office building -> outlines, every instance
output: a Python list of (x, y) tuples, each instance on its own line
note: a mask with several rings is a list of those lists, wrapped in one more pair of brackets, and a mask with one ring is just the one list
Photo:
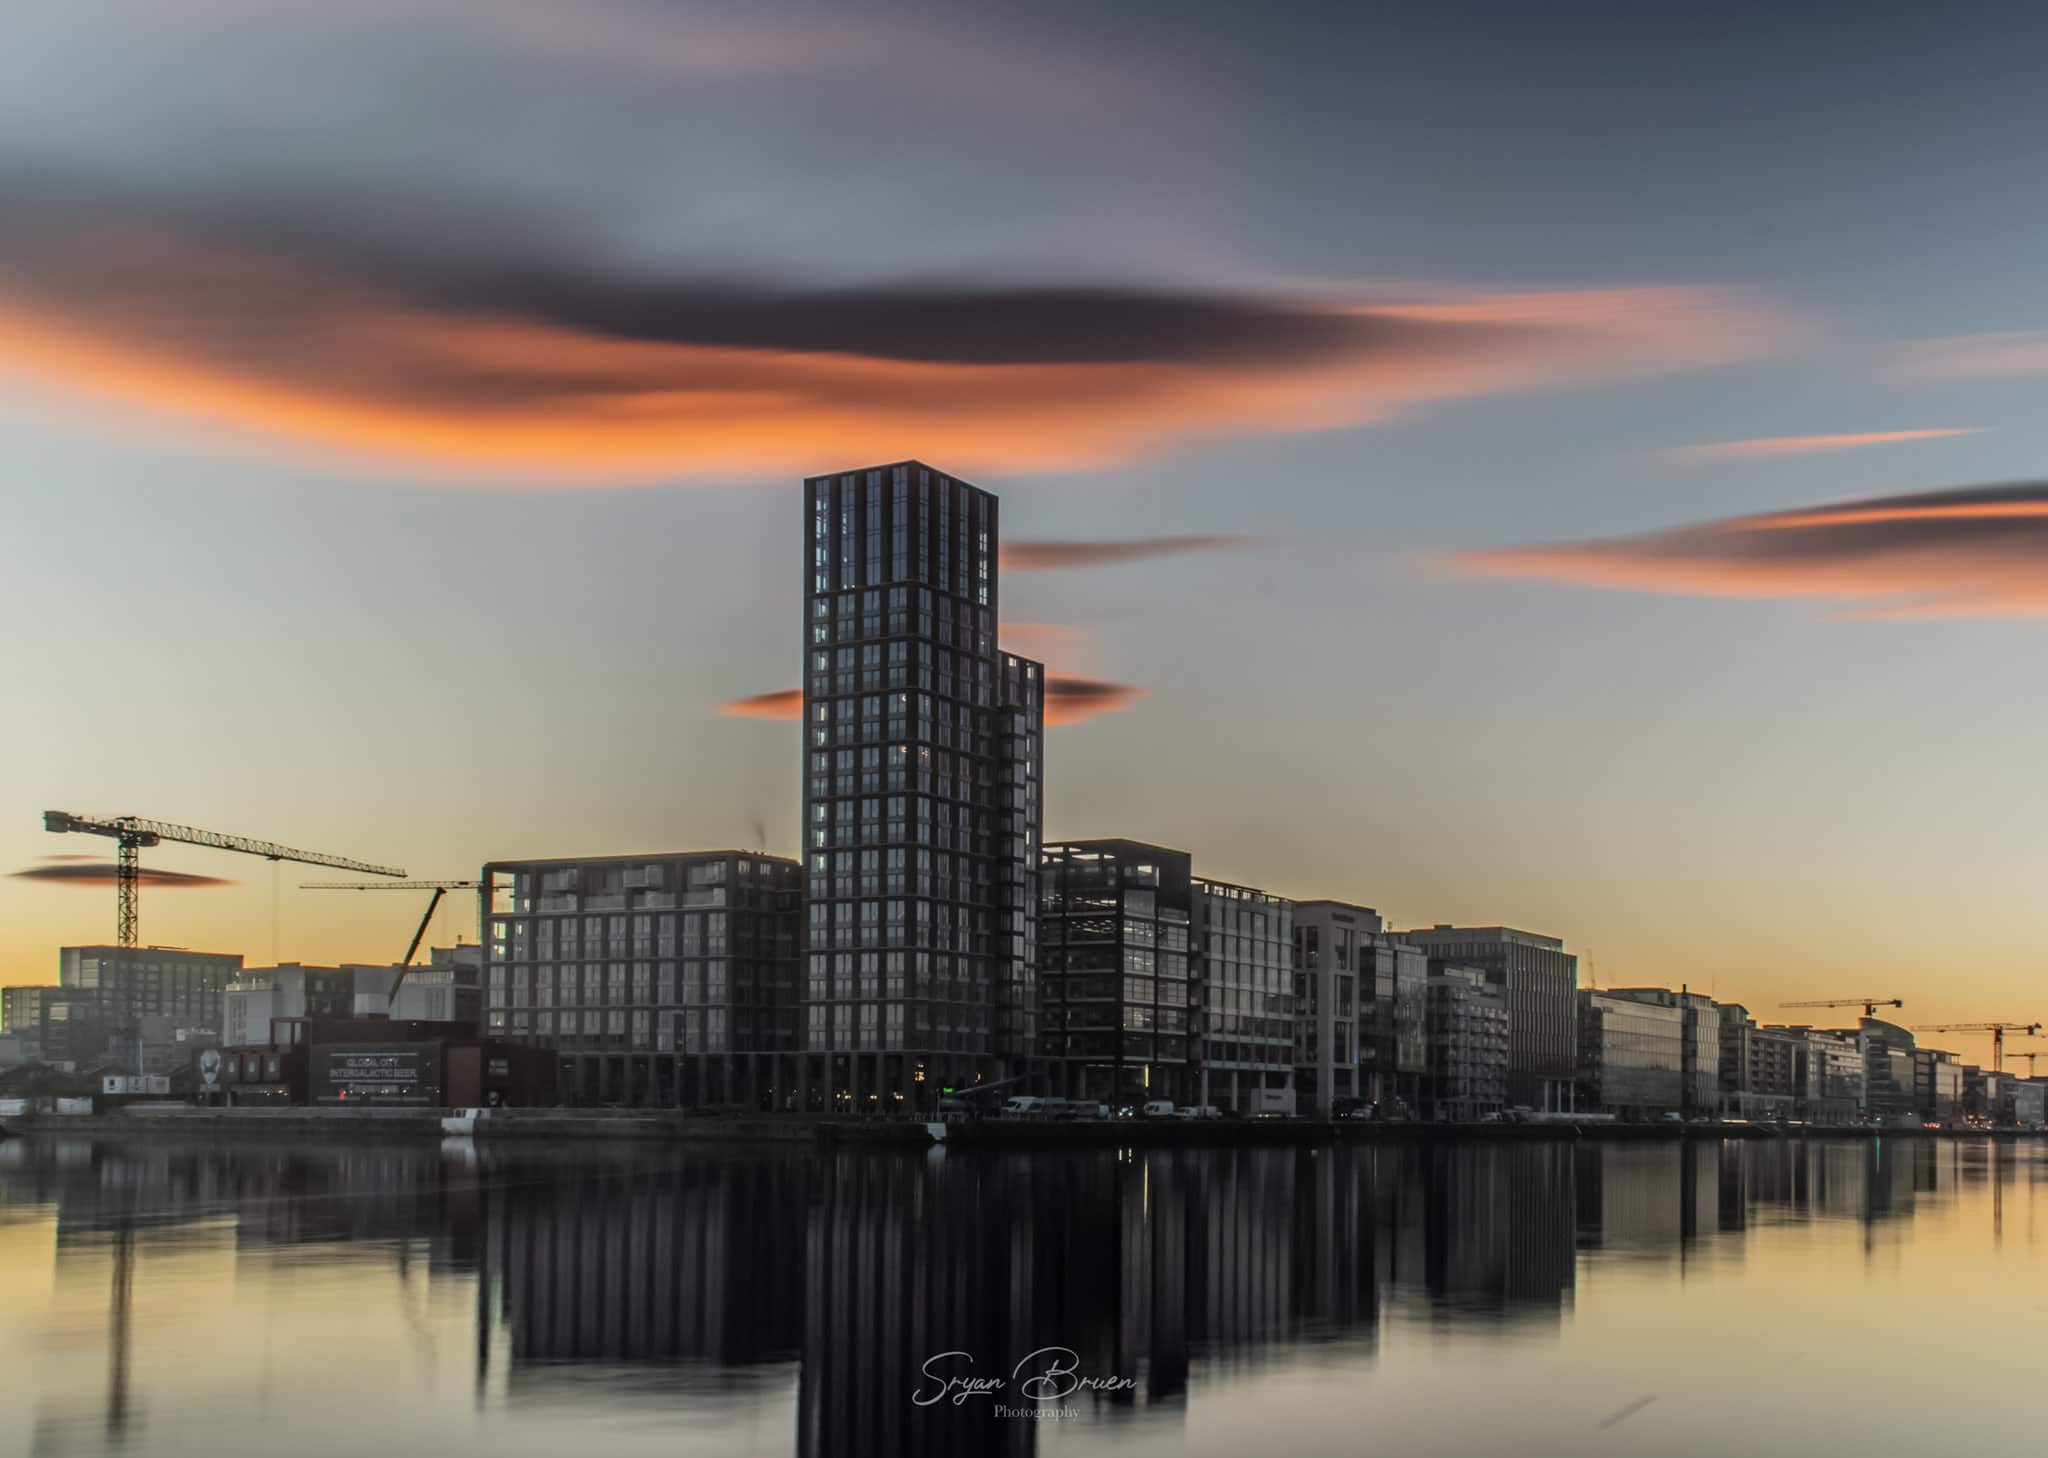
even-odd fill
[(1865, 1111), (1865, 1061), (1854, 1034), (1844, 1031), (1797, 1028), (1784, 1030), (1799, 1037), (1803, 1062), (1794, 1079), (1803, 1101), (1799, 1111), (1811, 1122), (1845, 1124), (1861, 1121)]
[(1442, 925), (1403, 933), (1401, 939), (1426, 951), (1432, 963), (1477, 967), (1505, 996), (1509, 1017), (1510, 1055), (1508, 1096), (1512, 1104), (1542, 1111), (1569, 1110), (1576, 1076), (1575, 1038), (1578, 1025), (1576, 957), (1564, 951), (1561, 939), (1502, 927), (1460, 927)]
[(1800, 1101), (1798, 1067), (1802, 1045), (1800, 1035), (1792, 1029), (1760, 1027), (1741, 1004), (1720, 1004), (1718, 1093), (1720, 1113), (1751, 1121), (1791, 1118)]
[(0, 1033), (12, 1034), (31, 1040), (39, 1037), (42, 1019), (42, 1003), (45, 995), (57, 989), (48, 985), (18, 985), (0, 988)]
[(566, 1103), (672, 1106), (738, 1105), (760, 1109), (796, 1107), (800, 1002), (797, 984), (798, 863), (756, 853), (725, 851), (491, 862), (481, 869), (482, 918), (486, 928), (484, 1030), (489, 1038), (556, 1050), (561, 1060), (556, 1085)]
[(1190, 957), (1191, 879), (1189, 853), (1129, 840), (1105, 839), (1046, 845), (1040, 873), (1038, 1046), (1054, 1095), (1127, 1105), (1163, 1098), (1182, 1105), (1195, 1101), (1194, 1021), (1201, 994)]
[(141, 948), (101, 945), (61, 948), (59, 989), (44, 994), (41, 1010), (45, 1058), (82, 1066), (106, 1059), (134, 1070), (147, 1045), (168, 1045), (181, 1034), (219, 1030), (226, 986), (241, 972), (242, 956), (153, 947)]
[(1293, 903), (1297, 1093), (1299, 1111), (1328, 1117), (1355, 1103), (1378, 1106), (1387, 1113), (1417, 1110), (1427, 1066), (1426, 1009), (1427, 953), (1385, 933), (1383, 921), (1371, 908), (1330, 900)]
[(1681, 1110), (1689, 1116), (1714, 1116), (1720, 1112), (1721, 1048), (1720, 1040), (1722, 1021), (1719, 1005), (1705, 995), (1654, 987), (1608, 989), (1608, 995), (1680, 1009), (1685, 1040), (1682, 1068)]
[(1913, 1054), (1915, 1110), (1923, 1121), (1946, 1124), (1959, 1119), (1963, 1111), (1963, 1066), (1954, 1053), (1942, 1050), (1916, 1048)]
[(1581, 1107), (1628, 1117), (1647, 1117), (1680, 1111), (1685, 1087), (1685, 1012), (1680, 1007), (1633, 998), (1626, 998), (1588, 989), (1577, 993), (1580, 1021), (1577, 1043), (1580, 1070), (1578, 1096)]
[(1192, 888), (1194, 974), (1200, 1000), (1199, 1103), (1246, 1115), (1263, 1112), (1294, 1113), (1295, 1030), (1292, 903), (1259, 889), (1195, 878)]
[(1917, 1041), (1909, 1029), (1867, 1015), (1859, 1021), (1856, 1039), (1864, 1061), (1866, 1108), (1870, 1117), (1884, 1123), (1903, 1123), (1919, 1121), (1916, 1064)]
[(1422, 1118), (1438, 1121), (1469, 1122), (1501, 1110), (1505, 1104), (1509, 1055), (1508, 1015), (1502, 990), (1491, 985), (1479, 969), (1445, 965), (1430, 973), (1427, 980), (1427, 1065), (1421, 1104)]
[(1297, 1111), (1327, 1118), (1341, 1107), (1376, 1101), (1380, 1096), (1378, 1081), (1388, 1067), (1375, 1056), (1382, 1050), (1362, 1037), (1361, 1024), (1371, 1019), (1375, 995), (1374, 972), (1367, 949), (1383, 929), (1383, 919), (1371, 908), (1327, 900), (1295, 902), (1293, 909), (1293, 950)]
[(1024, 1075), (1037, 1046), (1038, 843), (1042, 811), (1044, 676), (1040, 664), (998, 650), (1000, 517), (996, 497), (914, 460), (806, 480), (803, 633), (804, 1044), (807, 1086), (827, 1090), (832, 1106), (866, 1111), (932, 1104), (936, 1089)]

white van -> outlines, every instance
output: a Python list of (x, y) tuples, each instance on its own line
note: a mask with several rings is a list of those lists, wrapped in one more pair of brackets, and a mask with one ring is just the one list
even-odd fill
[(1140, 1111), (1140, 1118), (1171, 1118), (1177, 1116), (1177, 1109), (1171, 1100), (1152, 1100), (1143, 1104)]
[(1035, 1117), (1043, 1113), (1046, 1100), (1040, 1096), (1019, 1095), (1006, 1098), (1003, 1107), (1003, 1114), (1007, 1117)]

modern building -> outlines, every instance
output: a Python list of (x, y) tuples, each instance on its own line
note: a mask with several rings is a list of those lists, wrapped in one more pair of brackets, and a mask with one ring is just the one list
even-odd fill
[(148, 1048), (170, 1046), (190, 1032), (219, 1030), (225, 988), (241, 972), (241, 955), (204, 953), (172, 948), (97, 945), (61, 948), (59, 988), (43, 993), (40, 1010), (45, 1058), (81, 1066), (109, 1059), (129, 1066), (146, 1057)]
[(479, 1028), (483, 1022), (481, 946), (431, 949), (429, 965), (408, 967), (395, 964), (345, 964), (327, 968), (293, 963), (244, 969), (224, 992), (220, 1044), (225, 1047), (259, 1046), (272, 1042), (272, 1022), (277, 1019), (347, 1019), (353, 1017), (460, 1023)]
[(1578, 1096), (1581, 1107), (1628, 1117), (1645, 1117), (1678, 1112), (1682, 1108), (1685, 1086), (1686, 1040), (1685, 1011), (1680, 1007), (1587, 989), (1577, 994), (1580, 1017), (1578, 1052), (1580, 1071)]
[(1797, 1081), (1803, 1099), (1802, 1114), (1811, 1122), (1845, 1124), (1861, 1121), (1866, 1111), (1866, 1063), (1853, 1032), (1795, 1028), (1785, 1030), (1799, 1037), (1804, 1060)]
[(1402, 933), (1402, 940), (1427, 952), (1433, 968), (1440, 964), (1480, 968), (1490, 983), (1503, 990), (1509, 1016), (1510, 1056), (1508, 1094), (1511, 1103), (1545, 1112), (1571, 1109), (1577, 1070), (1574, 1041), (1579, 1024), (1576, 956), (1564, 951), (1561, 939), (1502, 927), (1460, 927), (1441, 925)]
[(1141, 842), (1106, 838), (1045, 846), (1040, 874), (1038, 1051), (1049, 1074), (1048, 1092), (1127, 1106), (1162, 1097), (1184, 1105), (1198, 1097), (1194, 1039), (1201, 992), (1190, 957), (1192, 885), (1189, 853)]
[(1503, 990), (1490, 984), (1481, 970), (1445, 964), (1427, 978), (1427, 1070), (1421, 1101), (1422, 1118), (1438, 1121), (1470, 1122), (1501, 1110), (1505, 1104), (1509, 1058), (1509, 1019)]
[(1917, 1041), (1909, 1029), (1867, 1015), (1860, 1020), (1855, 1036), (1864, 1061), (1866, 1108), (1869, 1117), (1884, 1123), (1914, 1122), (1920, 1120), (1916, 1068)]
[(1963, 1112), (1963, 1066), (1955, 1053), (1942, 1050), (1919, 1048), (1913, 1053), (1915, 1110), (1924, 1121), (1945, 1124), (1960, 1118)]
[(1692, 1116), (1716, 1116), (1721, 1111), (1721, 1015), (1719, 1005), (1706, 995), (1653, 987), (1607, 989), (1610, 996), (1680, 1009), (1685, 1038), (1680, 1111)]
[(1379, 1047), (1365, 1047), (1360, 1024), (1371, 1017), (1375, 978), (1368, 949), (1384, 928), (1383, 920), (1372, 908), (1328, 900), (1293, 903), (1294, 1051), (1298, 1111), (1328, 1118), (1341, 1106), (1375, 1101), (1380, 1095), (1376, 1079), (1388, 1068), (1376, 1059)]
[(1720, 1004), (1719, 1009), (1719, 1111), (1725, 1115), (1746, 1120), (1782, 1120), (1793, 1116), (1800, 1102), (1798, 1066), (1803, 1042), (1798, 1031), (1792, 1029), (1760, 1027), (1741, 1004)]
[(0, 1033), (12, 1034), (32, 1039), (39, 1036), (42, 1019), (42, 1003), (45, 995), (56, 989), (48, 985), (18, 985), (0, 988)]
[(1199, 1103), (1242, 1114), (1266, 1112), (1294, 1113), (1295, 1026), (1292, 904), (1264, 890), (1196, 878), (1191, 885), (1193, 972), (1200, 996)]
[(2002, 1126), (2039, 1130), (2048, 1124), (2048, 1084), (2032, 1078), (2021, 1079), (2008, 1076), (2002, 1083), (1995, 1121)]
[(997, 498), (915, 460), (810, 478), (805, 483), (803, 742), (804, 1000), (805, 1083), (826, 1092), (831, 1106), (865, 1111), (930, 1105), (941, 1088), (1023, 1076), (1036, 1049), (1038, 854), (1042, 809), (1044, 674), (1040, 664), (998, 650), (1000, 526)]
[(269, 967), (245, 967), (223, 992), (223, 1011), (219, 1029), (221, 1047), (267, 1046), (272, 1040), (271, 1022), (277, 1018), (346, 1018), (352, 1015), (355, 980), (352, 969), (287, 963)]
[(799, 998), (796, 954), (800, 866), (787, 859), (740, 851), (491, 862), (481, 869), (482, 918), (487, 931), (483, 1030), (487, 1037), (556, 1050), (561, 1060), (557, 1085), (565, 1103), (670, 1106), (739, 1105), (760, 1109), (800, 1107)]
[(1426, 1039), (1428, 954), (1385, 932), (1383, 920), (1371, 908), (1332, 899), (1294, 903), (1294, 941), (1297, 1091), (1302, 1111), (1328, 1117), (1351, 1102), (1411, 1113), (1419, 1108), (1427, 1065)]

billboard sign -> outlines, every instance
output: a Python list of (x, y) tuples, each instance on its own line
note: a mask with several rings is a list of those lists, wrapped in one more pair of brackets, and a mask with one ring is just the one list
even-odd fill
[(439, 1045), (434, 1043), (365, 1045), (350, 1044), (316, 1045), (311, 1049), (310, 1096), (315, 1104), (439, 1106), (443, 1098), (439, 1084)]

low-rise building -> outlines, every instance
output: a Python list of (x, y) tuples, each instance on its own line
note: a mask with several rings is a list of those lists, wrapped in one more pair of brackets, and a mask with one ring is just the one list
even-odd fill
[(1197, 878), (1191, 884), (1193, 974), (1200, 994), (1199, 1103), (1239, 1113), (1295, 1112), (1295, 1029), (1292, 902), (1267, 891)]
[(1479, 969), (1446, 965), (1430, 973), (1426, 984), (1427, 1070), (1422, 1093), (1422, 1117), (1439, 1121), (1473, 1121), (1502, 1109), (1506, 1101), (1509, 1052), (1508, 1015), (1504, 996)]
[(1685, 1095), (1685, 1011), (1677, 1006), (1583, 989), (1578, 994), (1580, 1017), (1578, 1040), (1580, 1070), (1578, 1096), (1580, 1107), (1628, 1117), (1651, 1117), (1681, 1111)]
[(2048, 1127), (2048, 1083), (2031, 1078), (2019, 1079), (2009, 1077), (2003, 1082), (1997, 1121), (2002, 1126), (2029, 1129)]
[(1503, 927), (1461, 927), (1441, 925), (1402, 933), (1402, 940), (1425, 951), (1432, 963), (1478, 967), (1504, 995), (1510, 1020), (1509, 1099), (1515, 1104), (1546, 1112), (1571, 1109), (1576, 1074), (1575, 1039), (1578, 1023), (1576, 956), (1565, 951), (1562, 939)]
[(1916, 1049), (1913, 1058), (1916, 1113), (1927, 1122), (1947, 1124), (1960, 1118), (1963, 1112), (1963, 1067), (1956, 1054), (1944, 1050)]
[(1741, 1004), (1719, 1005), (1719, 1097), (1721, 1113), (1729, 1117), (1751, 1120), (1774, 1120), (1792, 1117), (1797, 1109), (1801, 1041), (1793, 1029), (1760, 1027)]
[(1098, 839), (1045, 846), (1039, 872), (1037, 1037), (1052, 1094), (1123, 1105), (1161, 1098), (1188, 1104), (1197, 1096), (1195, 1046), (1201, 997), (1191, 954), (1191, 857), (1184, 851), (1124, 839)]
[(1877, 1122), (1889, 1124), (1920, 1121), (1915, 1063), (1918, 1043), (1909, 1029), (1867, 1015), (1859, 1021), (1856, 1037), (1864, 1061), (1866, 1114)]
[[(1684, 1041), (1682, 1071), (1681, 1111), (1691, 1116), (1715, 1115), (1720, 1111), (1721, 1053), (1720, 1040), (1722, 1021), (1719, 1006), (1710, 997), (1681, 989), (1640, 987), (1608, 989), (1610, 996), (1674, 1008), (1681, 1012)], [(1780, 1050), (1759, 1049), (1763, 1056)], [(1789, 1067), (1784, 1074), (1789, 1081)]]
[(1384, 922), (1372, 908), (1329, 900), (1297, 901), (1293, 907), (1294, 1045), (1298, 1110), (1329, 1118), (1339, 1107), (1378, 1100), (1390, 1062), (1383, 1058), (1378, 1038), (1365, 1036), (1364, 1029), (1375, 1024), (1376, 971), (1371, 950)]
[[(481, 871), (486, 943), (483, 1033), (486, 1037), (555, 1051), (560, 1063), (558, 1088), (569, 1103), (670, 1106), (739, 1105), (763, 1108), (801, 1107), (797, 1020), (804, 1009), (797, 992), (800, 866), (784, 857), (725, 851), (491, 862)], [(909, 998), (900, 959), (885, 970), (879, 953), (864, 955), (856, 971), (867, 1014), (877, 1014), (890, 990)], [(827, 1014), (829, 968), (814, 962), (813, 1017)], [(867, 902), (879, 919), (882, 901)], [(845, 1088), (834, 1069), (827, 1081)]]

